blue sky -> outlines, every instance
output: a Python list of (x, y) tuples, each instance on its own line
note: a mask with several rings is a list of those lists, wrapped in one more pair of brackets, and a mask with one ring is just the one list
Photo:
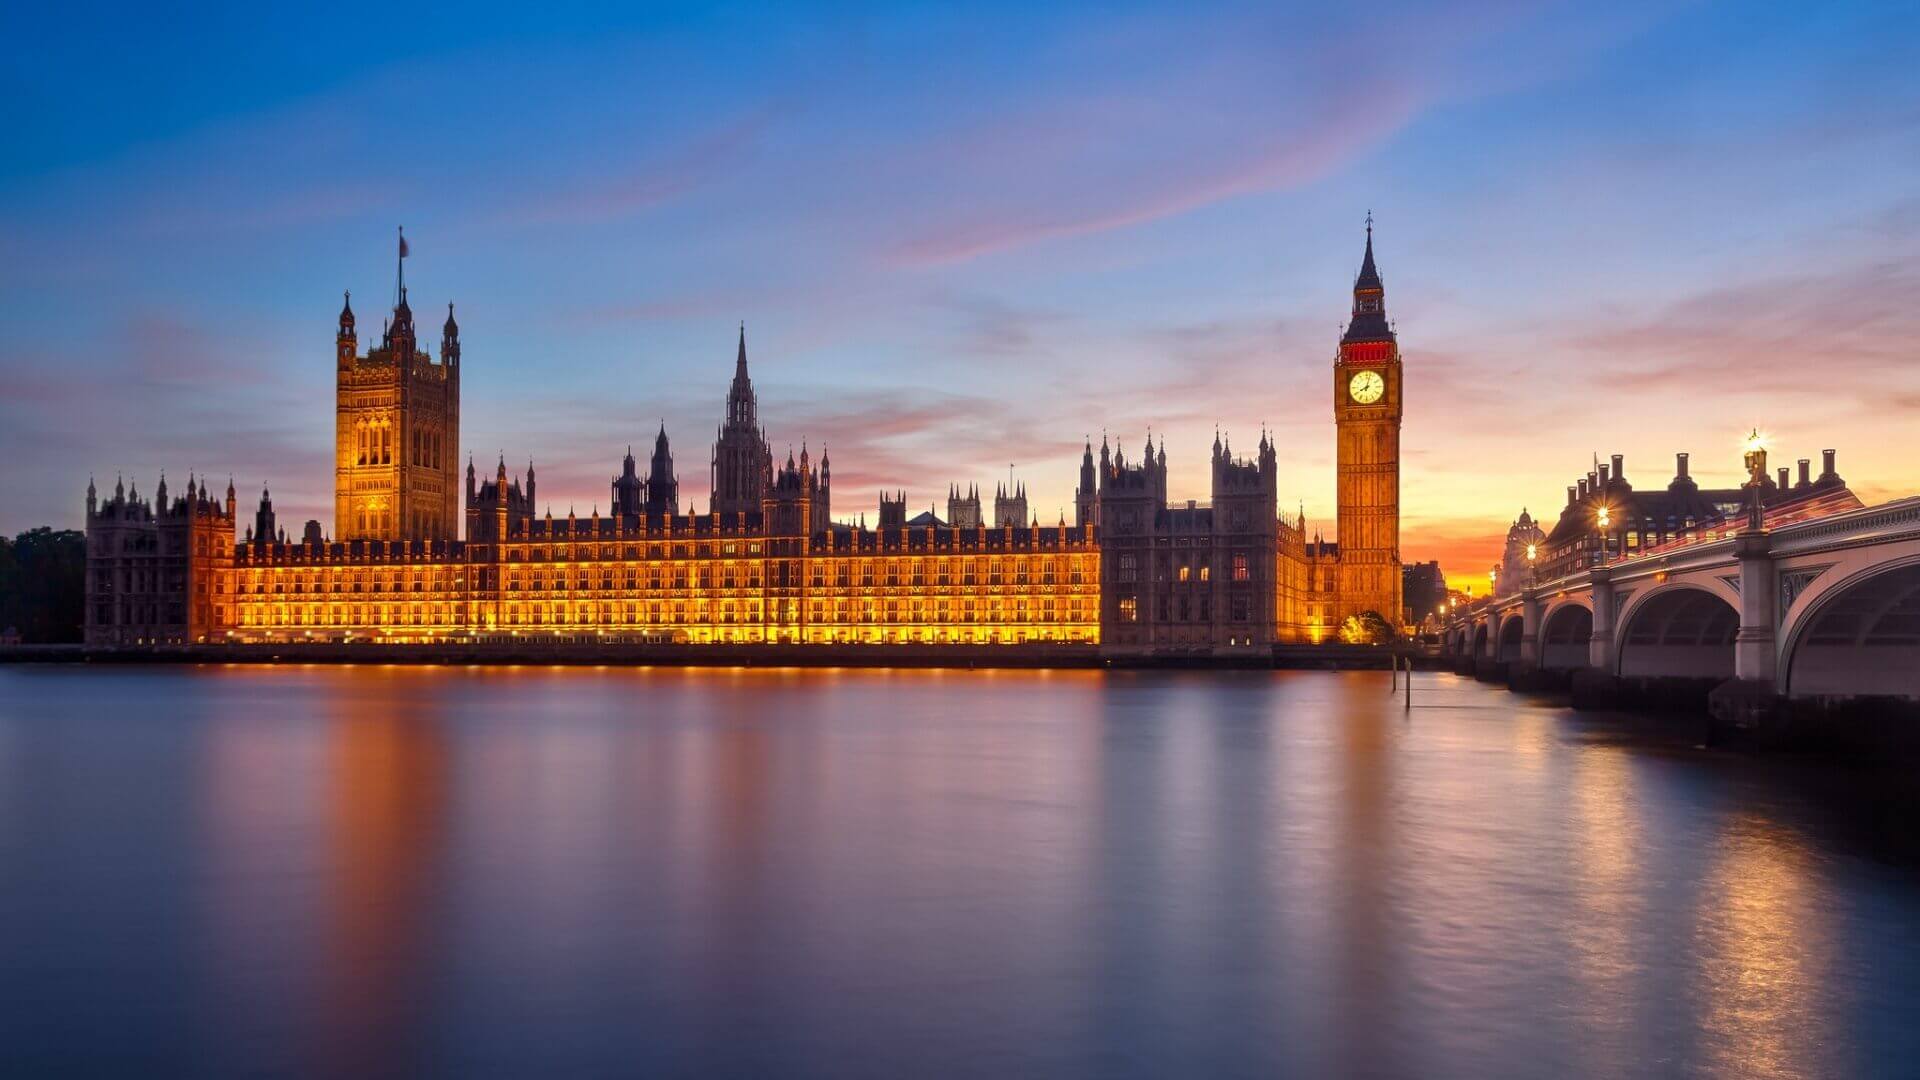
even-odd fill
[(922, 5), (403, 10), (332, 5), (303, 15), (238, 6), (164, 18), (144, 8), (10, 12), (0, 82), (13, 121), (0, 172), (0, 275), (9, 332), (0, 348), (0, 451), (11, 464), (0, 529), (78, 524), (86, 476), (234, 475), (248, 499), (270, 482), (283, 518), (331, 517), (331, 335), (342, 289), (353, 289), (362, 326), (375, 325), (391, 292), (394, 226), (406, 224), (415, 310), (457, 302), (464, 344), (463, 444), (481, 458), (535, 459), (556, 513), (602, 504), (621, 453), (666, 420), (687, 496), (704, 505), (707, 455), (742, 319), (772, 441), (833, 452), (838, 515), (868, 511), (882, 485), (931, 502), (952, 482), (991, 484), (1013, 464), (1048, 520), (1070, 501), (1080, 440), (1166, 434), (1175, 496), (1205, 498), (1205, 457), (1216, 423), (1250, 451), (1264, 422), (1281, 435), (1282, 498), (1332, 528), (1330, 366), (1369, 209), (1407, 364), (1406, 554), (1478, 573), (1519, 508), (1553, 511), (1592, 453), (1626, 453), (1630, 478), (1664, 480), (1679, 449), (1703, 476), (1732, 478), (1746, 426), (1768, 428), (1787, 460), (1837, 446), (1844, 475), (1870, 499), (1914, 492), (1920, 381), (1920, 9), (1911, 4), (1370, 4), (1331, 17), (1264, 6)]

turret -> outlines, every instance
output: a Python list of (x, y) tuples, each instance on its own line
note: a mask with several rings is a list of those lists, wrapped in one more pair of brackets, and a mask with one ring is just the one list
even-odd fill
[(277, 524), (268, 489), (263, 485), (252, 534), (262, 543), (271, 542), (277, 533)]
[(457, 366), (460, 354), (459, 329), (454, 316), (454, 305), (449, 301), (447, 318), (443, 326), (443, 334), (441, 346), (441, 363), (451, 366)]
[(97, 513), (97, 493), (94, 478), (90, 475), (86, 493), (86, 512), (89, 519)]
[(237, 508), (236, 494), (232, 477), (230, 476), (225, 497), (225, 516), (230, 520), (236, 518)]
[(647, 509), (650, 514), (678, 515), (677, 481), (674, 475), (672, 458), (663, 420), (656, 438), (655, 448), (651, 459), (646, 492)]
[(357, 341), (355, 325), (355, 317), (350, 305), (350, 291), (344, 294), (343, 307), (339, 316), (339, 323), (336, 341), (338, 366), (346, 369), (352, 365), (357, 353)]

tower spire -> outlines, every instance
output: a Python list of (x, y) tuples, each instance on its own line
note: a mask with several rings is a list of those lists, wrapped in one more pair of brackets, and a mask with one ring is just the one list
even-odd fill
[(404, 236), (404, 226), (397, 226), (398, 241), (397, 245), (395, 305), (396, 309), (404, 303), (405, 296), (404, 273), (404, 259), (409, 255), (409, 248)]
[(1376, 265), (1372, 243), (1373, 219), (1369, 210), (1366, 220), (1366, 238), (1362, 264), (1354, 282), (1352, 317), (1342, 338), (1343, 343), (1371, 341), (1389, 341), (1393, 339), (1393, 330), (1384, 313), (1384, 286)]

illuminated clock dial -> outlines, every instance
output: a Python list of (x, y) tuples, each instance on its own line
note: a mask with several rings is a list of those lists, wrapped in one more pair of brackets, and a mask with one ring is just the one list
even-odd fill
[(1370, 370), (1364, 370), (1354, 374), (1349, 381), (1348, 389), (1351, 400), (1359, 404), (1372, 404), (1378, 402), (1384, 394), (1385, 388), (1384, 380), (1378, 372)]

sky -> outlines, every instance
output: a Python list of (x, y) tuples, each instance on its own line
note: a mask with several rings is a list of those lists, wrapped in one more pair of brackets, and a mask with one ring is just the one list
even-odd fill
[(454, 301), (463, 339), (462, 444), (481, 464), (534, 462), (553, 512), (603, 510), (621, 455), (667, 425), (686, 503), (705, 507), (708, 457), (742, 324), (773, 449), (831, 451), (837, 518), (873, 513), (882, 488), (943, 508), (948, 485), (1023, 480), (1043, 522), (1069, 515), (1083, 441), (1166, 439), (1172, 498), (1204, 500), (1215, 426), (1242, 455), (1276, 432), (1282, 505), (1334, 533), (1332, 367), (1369, 215), (1405, 363), (1403, 554), (1479, 584), (1521, 508), (1552, 517), (1595, 454), (1624, 453), (1629, 481), (1664, 484), (1682, 450), (1702, 481), (1736, 482), (1745, 431), (1767, 431), (1779, 463), (1837, 448), (1841, 473), (1870, 504), (1920, 490), (1920, 6), (1907, 3), (1509, 3), (1318, 5), (973, 4), (377, 7), (189, 5), (194, 11), (17, 5), (0, 39), (0, 88), (10, 128), (0, 175), (0, 457), (7, 463), (0, 531), (81, 526), (86, 482), (232, 475), (245, 509), (270, 484), (281, 521), (331, 520), (332, 341), (343, 290), (372, 338), (393, 295), (395, 227), (406, 226), (408, 295), (427, 327)]

